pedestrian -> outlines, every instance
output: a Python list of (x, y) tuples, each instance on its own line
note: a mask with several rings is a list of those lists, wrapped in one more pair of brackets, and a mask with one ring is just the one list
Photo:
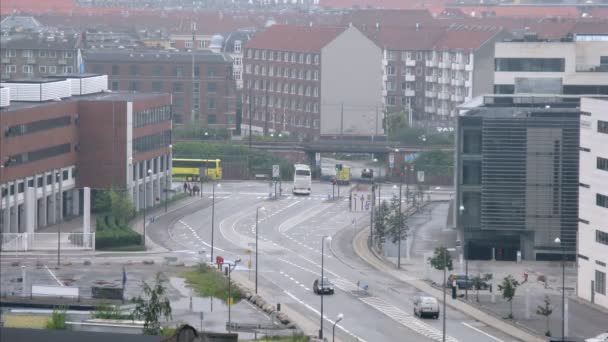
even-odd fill
[(184, 192), (185, 193), (187, 193), (188, 189), (188, 185), (187, 182), (184, 182), (183, 186)]

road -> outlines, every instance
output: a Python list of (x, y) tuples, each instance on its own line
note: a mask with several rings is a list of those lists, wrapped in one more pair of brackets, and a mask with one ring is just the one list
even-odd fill
[[(216, 192), (214, 221), (215, 225), (214, 238), (215, 255), (222, 255), (228, 260), (243, 259), (238, 271), (254, 280), (255, 257), (246, 251), (255, 249), (255, 208), (261, 208), (258, 223), (259, 235), (259, 286), (272, 295), (270, 302), (285, 304), (313, 322), (320, 322), (320, 298), (311, 291), (313, 281), (320, 276), (322, 240), (324, 236), (332, 237), (331, 242), (325, 244), (325, 272), (337, 288), (334, 296), (324, 296), (324, 336), (331, 337), (331, 325), (339, 313), (345, 313), (345, 319), (338, 325), (337, 336), (341, 341), (441, 341), (441, 320), (425, 320), (412, 317), (413, 305), (411, 299), (418, 294), (416, 290), (370, 267), (355, 255), (351, 242), (356, 231), (365, 226), (369, 213), (348, 213), (348, 200), (344, 198), (333, 201), (327, 201), (327, 184), (313, 183), (313, 195), (306, 197), (295, 197), (285, 193), (280, 200), (267, 200), (268, 185), (263, 182), (224, 183)], [(173, 221), (155, 225), (150, 234), (152, 240), (172, 251), (207, 251), (206, 258), (210, 258), (211, 233), (211, 213), (210, 198), (205, 198), (201, 203), (201, 210)], [(448, 341), (515, 341), (493, 329), (472, 320), (462, 313), (449, 310), (447, 316)], [(368, 291), (360, 290), (358, 283), (368, 285)], [(249, 269), (249, 259), (253, 263)]]

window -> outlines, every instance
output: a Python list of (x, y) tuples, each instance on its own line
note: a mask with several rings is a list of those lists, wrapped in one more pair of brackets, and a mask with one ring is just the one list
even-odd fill
[(73, 52), (71, 51), (65, 51), (64, 54), (64, 58), (73, 58)]
[(242, 58), (238, 57), (235, 57), (233, 61), (233, 64), (236, 66), (238, 66), (242, 64)]
[(179, 82), (173, 82), (172, 87), (172, 91), (175, 93), (183, 92), (183, 83)]
[(601, 157), (597, 157), (597, 169), (604, 170), (604, 171), (608, 171), (608, 159), (602, 158)]
[(112, 65), (112, 75), (118, 75), (119, 73), (119, 66), (117, 65)]
[(317, 65), (319, 64), (319, 55), (315, 55), (314, 58), (314, 64)]
[(71, 66), (64, 66), (63, 71), (64, 73), (69, 74), (73, 73), (73, 67)]
[(12, 73), (16, 73), (16, 65), (6, 65), (5, 68), (5, 72), (8, 74)]
[(596, 270), (595, 273), (595, 292), (604, 295), (606, 295), (606, 274), (603, 272)]
[(22, 57), (29, 58), (33, 57), (33, 51), (31, 50), (22, 50)]
[(386, 67), (386, 71), (387, 75), (391, 76), (395, 75), (395, 67), (393, 65), (389, 65)]
[(16, 136), (20, 136), (37, 132), (55, 128), (63, 127), (71, 125), (72, 120), (70, 116), (64, 116), (56, 118), (42, 120), (11, 126), (7, 129), (5, 133), (7, 137)]
[(139, 87), (139, 82), (137, 81), (130, 81), (129, 84), (129, 91), (138, 91)]
[(39, 57), (46, 57), (46, 51), (44, 50), (40, 50), (39, 53)]
[(30, 65), (23, 65), (22, 68), (22, 72), (26, 74), (32, 74), (33, 72), (33, 67)]
[(63, 154), (69, 153), (71, 150), (71, 144), (67, 143), (68, 144), (63, 144), (49, 147), (20, 154), (11, 156), (9, 156), (7, 166), (11, 166), (23, 164), (36, 161), (51, 158)]
[(600, 56), (600, 65), (608, 65), (608, 56)]
[(597, 195), (596, 193), (596, 205), (601, 207), (608, 208), (608, 196), (604, 195), (598, 193)]
[(495, 58), (495, 71), (510, 72), (564, 72), (565, 68), (565, 59), (561, 58)]
[(178, 77), (182, 77), (184, 75), (184, 71), (182, 66), (175, 66), (173, 72), (174, 70), (174, 76)]
[(115, 91), (119, 90), (119, 82), (117, 81), (112, 81), (111, 84), (111, 90)]
[(216, 108), (216, 103), (214, 98), (209, 98), (208, 101), (208, 109), (212, 110)]
[(209, 77), (213, 77), (217, 76), (217, 74), (216, 67), (212, 66), (208, 66), (207, 69), (207, 76)]
[(234, 43), (234, 52), (236, 53), (240, 53), (241, 51), (242, 46), (242, 42), (240, 40), (236, 40)]
[(608, 134), (608, 121), (606, 121), (598, 120), (597, 128), (598, 132)]
[(139, 66), (137, 65), (130, 65), (129, 68), (129, 75), (133, 75), (132, 76), (140, 74), (139, 73)]
[(601, 244), (608, 245), (608, 233), (603, 231), (597, 230), (596, 231), (596, 242)]
[(16, 50), (12, 49), (9, 49), (5, 50), (5, 56), (10, 58), (11, 57), (16, 57)]
[[(163, 131), (163, 132), (145, 136), (140, 137), (133, 139), (133, 149), (138, 152), (143, 152), (157, 149), (165, 147), (169, 145), (170, 141), (171, 131)], [(148, 161), (147, 169), (151, 168), (150, 161)]]
[(161, 65), (153, 65), (151, 69), (151, 74), (154, 76), (162, 76), (163, 72), (163, 66)]
[(162, 92), (162, 82), (158, 81), (153, 81), (151, 87), (153, 92)]
[(46, 73), (47, 67), (43, 65), (39, 66), (39, 73)]
[(193, 46), (193, 41), (191, 40), (186, 40), (185, 43), (185, 48), (192, 48)]
[(217, 84), (214, 82), (209, 82), (207, 85), (207, 92), (209, 93), (213, 93), (217, 92)]
[(48, 57), (52, 58), (56, 58), (56, 52), (55, 50), (51, 50), (47, 52), (48, 56)]

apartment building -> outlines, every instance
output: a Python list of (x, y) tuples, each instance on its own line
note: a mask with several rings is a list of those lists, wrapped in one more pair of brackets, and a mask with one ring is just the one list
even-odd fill
[(117, 92), (107, 93), (107, 76), (85, 74), (24, 81), (9, 81), (1, 83), (0, 124), (0, 185), (0, 233), (33, 232), (42, 227), (60, 222), (66, 217), (78, 215), (82, 212), (83, 187), (98, 189), (122, 189), (128, 192), (138, 210), (164, 199), (169, 192), (162, 191), (171, 181), (171, 152), (170, 148), (171, 126), (171, 99), (169, 94), (152, 94)]
[(383, 135), (382, 118), (379, 112), (381, 105), (381, 49), (355, 27), (292, 26), (284, 25), (274, 25), (255, 35), (245, 46), (244, 65), (243, 122), (241, 126), (246, 133), (250, 131), (256, 133), (285, 132), (303, 139), (316, 139), (322, 136), (360, 136)]
[(413, 120), (442, 122), (448, 124), (457, 112), (457, 106), (479, 95), (492, 92), (493, 80), (493, 66), (494, 42), (504, 38), (508, 34), (502, 30), (470, 27), (463, 25), (446, 28), (437, 26), (426, 26), (418, 23), (414, 26), (395, 28), (381, 27), (369, 29), (364, 33), (383, 47), (382, 63), (384, 67), (382, 103), (387, 113), (402, 112), (411, 112)]
[(81, 36), (75, 33), (55, 32), (38, 33), (36, 32), (22, 32), (20, 33), (14, 33), (0, 37), (0, 56), (1, 60), (0, 67), (0, 78), (4, 80), (9, 79), (37, 78), (57, 74), (72, 73), (78, 71), (77, 59), (78, 51), (81, 45)]
[[(563, 96), (527, 95), (491, 95), (483, 97), (483, 102), (459, 114), (457, 121), (456, 146), (456, 208), (460, 208), (455, 215), (458, 232), (467, 256), (471, 259), (481, 259), (516, 260), (519, 251), (522, 258), (529, 260), (561, 260), (563, 251), (566, 258), (573, 261), (576, 250), (576, 234), (578, 226), (579, 146), (580, 99), (575, 96)], [(558, 236), (564, 245), (556, 245), (554, 241)]]
[(496, 43), (495, 68), (494, 81), (495, 93), (505, 94), (522, 93), (581, 94), (608, 94), (608, 34), (579, 34), (574, 32), (558, 40), (539, 39), (535, 34), (528, 34), (522, 39)]
[(231, 33), (227, 36), (221, 48), (221, 52), (228, 54), (231, 58), (233, 62), (233, 77), (236, 83), (237, 89), (243, 89), (243, 47), (252, 37), (254, 32), (244, 30)]
[(608, 222), (606, 218), (608, 214), (608, 153), (605, 148), (608, 144), (608, 98), (582, 98), (580, 123), (581, 131), (580, 143), (579, 190), (578, 251), (578, 296), (595, 304), (608, 308), (608, 298), (606, 290), (606, 275), (608, 271)]
[(161, 50), (107, 50), (91, 49), (84, 56), (87, 72), (108, 74), (110, 90), (117, 91), (171, 93), (173, 122), (177, 124), (205, 124), (216, 127), (235, 129), (236, 123), (236, 92), (232, 69), (232, 61), (229, 55), (208, 51), (181, 52)]

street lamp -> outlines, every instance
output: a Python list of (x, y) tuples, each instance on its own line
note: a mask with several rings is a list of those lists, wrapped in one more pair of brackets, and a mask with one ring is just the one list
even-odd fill
[[(464, 230), (465, 230), (464, 225), (463, 228), (463, 233), (462, 237), (463, 241), (462, 243), (463, 253), (465, 264), (465, 278), (468, 284), (469, 279), (468, 278), (468, 247)], [(459, 207), (459, 213), (462, 219), (462, 217), (465, 211), (465, 207), (461, 204)], [(469, 285), (465, 286), (465, 300), (468, 300), (468, 286)]]
[(402, 227), (402, 194), (403, 176), (403, 172), (400, 172), (399, 194), (398, 218), (398, 222), (399, 226), (398, 231), (399, 236), (398, 241), (398, 252), (397, 269), (401, 269), (401, 249)]
[[(147, 203), (147, 178), (148, 177), (144, 176), (144, 202), (143, 223), (143, 246), (145, 250), (146, 242), (146, 223)], [(153, 170), (149, 169), (147, 171), (147, 176), (151, 176)]]
[(237, 259), (234, 261), (234, 265), (229, 264), (231, 263), (226, 263), (227, 262), (222, 263), (222, 267), (226, 264), (228, 265), (228, 268), (224, 270), (226, 270), (228, 278), (228, 330), (230, 333), (231, 327), (231, 308), (232, 304), (231, 289), (231, 273), (237, 266), (241, 261), (241, 259)]
[[(57, 267), (61, 266), (60, 265), (60, 248), (61, 228), (61, 224), (63, 211), (63, 207), (64, 206), (60, 205), (61, 211), (60, 209), (59, 219), (57, 223), (57, 252)], [(58, 171), (55, 175), (55, 181), (58, 182), (62, 182), (61, 174)]]
[[(324, 313), (323, 315), (324, 309), (324, 296), (323, 292), (321, 292), (320, 297), (320, 315), (321, 313), (320, 322), (319, 338), (323, 341), (323, 333)], [(324, 249), (325, 241), (331, 242), (332, 238), (331, 236), (323, 236), (321, 241), (322, 249), (321, 271), (321, 286), (323, 286), (324, 280)]]
[(258, 222), (259, 212), (260, 210), (264, 211), (266, 209), (263, 207), (260, 207), (256, 208), (256, 213), (255, 234), (255, 284), (255, 292), (257, 295), (258, 291)]
[(555, 243), (560, 245), (561, 246), (562, 258), (562, 293), (562, 303), (561, 307), (562, 311), (561, 330), (562, 341), (565, 337), (565, 247), (560, 238), (558, 236), (554, 241)]
[[(214, 248), (214, 213), (215, 195), (215, 191), (216, 183), (212, 183), (212, 205), (211, 226), (211, 250), (210, 257), (212, 264), (213, 262)], [(219, 188), (222, 186), (218, 182), (217, 187)]]
[[(169, 191), (170, 193), (169, 184), (170, 170), (171, 170), (169, 166), (170, 166), (171, 161), (170, 159), (172, 155), (171, 151), (173, 147), (171, 143), (168, 147), (170, 152), (169, 153), (165, 166), (165, 213), (167, 213), (168, 209)], [(201, 191), (202, 193), (202, 188)]]
[(447, 269), (447, 258), (448, 252), (452, 252), (456, 250), (453, 248), (443, 248), (445, 249), (443, 257), (444, 257), (443, 264), (443, 311), (442, 334), (442, 342), (446, 342), (446, 295), (447, 281), (446, 277)]
[(343, 319), (344, 315), (341, 313), (339, 313), (337, 317), (337, 319), (333, 325), (332, 332), (332, 342), (335, 342), (335, 329), (337, 324)]

